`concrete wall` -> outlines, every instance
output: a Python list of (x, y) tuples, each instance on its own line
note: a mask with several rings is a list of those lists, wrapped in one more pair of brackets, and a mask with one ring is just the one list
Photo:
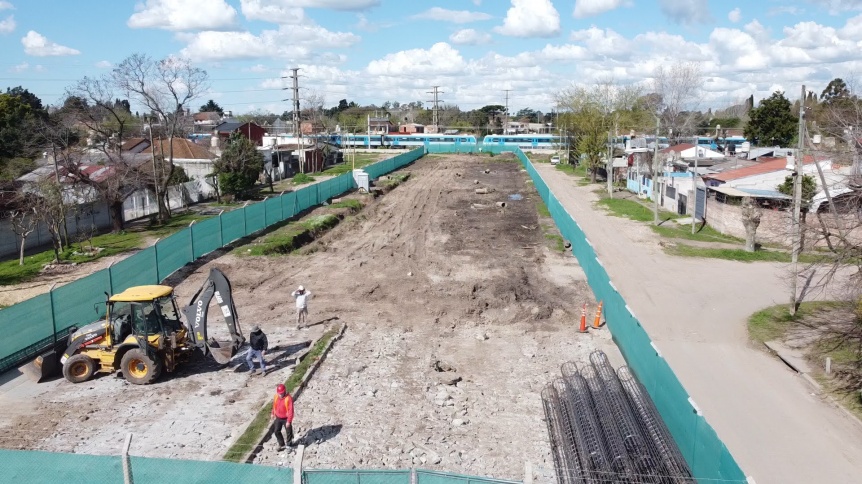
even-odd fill
[[(75, 213), (69, 215), (66, 220), (66, 225), (71, 239), (75, 239), (80, 235), (97, 230), (101, 230), (111, 227), (110, 215), (104, 202), (95, 202), (95, 203), (80, 205)], [(7, 258), (18, 256), (20, 238), (12, 229), (11, 222), (7, 219), (1, 219), (0, 224), (0, 257)], [(51, 239), (46, 224), (40, 223), (37, 230), (31, 233), (27, 238), (25, 246), (26, 250), (42, 247), (50, 247)]]
[[(757, 231), (757, 241), (761, 243), (770, 243), (782, 245), (787, 247), (791, 246), (791, 225), (792, 211), (763, 210), (760, 224)], [(716, 230), (724, 234), (741, 238), (745, 238), (745, 230), (742, 222), (740, 206), (732, 205), (716, 202), (714, 198), (709, 198), (707, 208), (707, 223)], [(806, 236), (805, 247), (826, 245), (823, 240), (817, 240), (817, 234), (823, 232), (821, 228), (815, 214), (806, 214), (806, 221)], [(841, 215), (841, 222), (845, 229), (854, 228), (848, 232), (848, 239), (857, 244), (862, 244), (862, 224), (855, 214)], [(835, 217), (823, 213), (822, 218), (831, 231), (838, 232), (835, 228)]]
[[(212, 186), (199, 180), (192, 180), (181, 185), (169, 187), (168, 192), (169, 207), (175, 209), (199, 203), (211, 198), (215, 194)], [(123, 205), (124, 215), (124, 220), (128, 221), (138, 219), (158, 212), (158, 207), (154, 193), (148, 190), (138, 190), (125, 200)]]

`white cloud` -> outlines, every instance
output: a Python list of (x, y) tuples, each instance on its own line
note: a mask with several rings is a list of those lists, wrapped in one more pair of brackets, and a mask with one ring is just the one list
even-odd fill
[(298, 24), (305, 21), (305, 17), (304, 10), (300, 7), (291, 6), (290, 0), (241, 0), (241, 10), (244, 16), (249, 20), (259, 20), (281, 24)]
[(438, 7), (434, 7), (411, 17), (415, 19), (424, 19), (442, 21), (446, 21), (456, 23), (468, 23), (491, 19), (491, 15), (481, 12), (474, 12), (463, 10), (462, 11), (450, 10)]
[(589, 51), (608, 58), (623, 59), (630, 57), (633, 46), (630, 41), (611, 29), (604, 30), (594, 27), (588, 29), (572, 32), (570, 39), (575, 42), (583, 43)]
[(321, 8), (335, 10), (355, 11), (364, 10), (381, 5), (381, 0), (281, 0), (280, 3), (293, 7), (310, 8)]
[(31, 30), (20, 40), (26, 54), (34, 56), (60, 56), (77, 55), (81, 53), (78, 50), (49, 41), (47, 38), (36, 32)]
[(807, 0), (811, 3), (828, 10), (831, 15), (836, 15), (842, 12), (858, 10), (862, 12), (862, 0)]
[(15, 65), (14, 66), (10, 68), (10, 71), (18, 73), (21, 72), (28, 70), (30, 66), (28, 62), (23, 62), (23, 63)]
[(106, 60), (102, 60), (95, 63), (95, 67), (102, 69), (106, 69), (114, 67), (112, 62)]
[(479, 32), (473, 29), (463, 29), (452, 33), (449, 37), (449, 41), (457, 45), (475, 45), (486, 44), (490, 42), (491, 38), (490, 34), (483, 32)]
[(804, 9), (801, 9), (795, 6), (781, 6), (777, 7), (773, 7), (768, 10), (767, 15), (774, 16), (783, 14), (796, 15), (800, 15), (804, 13)]
[(10, 15), (10, 16), (4, 19), (5, 20), (0, 20), (0, 34), (8, 34), (14, 31), (16, 27), (16, 23), (14, 19), (14, 16)]
[(268, 67), (262, 64), (257, 64), (247, 69), (249, 70), (247, 71), (258, 73), (266, 72), (270, 70)]
[(729, 12), (728, 17), (728, 18), (731, 22), (736, 23), (740, 21), (741, 17), (741, 11), (739, 8), (735, 8)]
[(151, 28), (175, 31), (196, 30), (216, 30), (233, 26), (236, 21), (237, 11), (223, 0), (147, 0), (144, 4), (138, 3), (135, 7), (136, 12), (128, 19), (127, 24), (130, 28)]
[(372, 61), (367, 65), (368, 74), (379, 76), (397, 76), (402, 77), (436, 75), (454, 75), (464, 71), (466, 64), (459, 52), (445, 42), (435, 43), (430, 49), (414, 49), (392, 53), (381, 59)]
[(627, 0), (576, 0), (573, 15), (576, 18), (581, 18), (593, 16), (625, 6), (629, 6), (632, 4)]
[(508, 9), (506, 17), (502, 26), (495, 27), (494, 31), (503, 35), (518, 37), (549, 37), (557, 35), (560, 30), (560, 21), (559, 14), (549, 0), (511, 0), (513, 6)]
[(314, 24), (282, 26), (277, 30), (264, 30), (259, 36), (248, 32), (230, 32), (206, 31), (192, 34), (188, 33), (177, 34), (179, 39), (187, 42), (187, 46), (180, 52), (182, 56), (197, 60), (221, 60), (267, 58), (271, 57), (290, 58), (297, 61), (307, 60), (313, 58), (326, 58), (320, 55), (320, 50), (332, 48), (345, 48), (357, 43), (361, 38), (351, 33), (332, 32)]
[(663, 13), (672, 20), (677, 23), (687, 25), (697, 23), (706, 23), (712, 20), (709, 10), (709, 6), (707, 0), (659, 0), (660, 8)]
[(0, 10), (14, 9), (14, 6), (9, 2), (4, 0), (0, 0)]

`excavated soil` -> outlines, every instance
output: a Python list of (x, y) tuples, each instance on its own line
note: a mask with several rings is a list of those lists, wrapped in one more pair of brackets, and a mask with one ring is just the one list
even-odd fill
[[(449, 155), (427, 157), (405, 169), (412, 177), (316, 241), (310, 254), (273, 257), (238, 256), (242, 249), (184, 269), (176, 278), (179, 301), (186, 302), (202, 282), (212, 264), (229, 276), (243, 325), (259, 324), (278, 348), (270, 353), (277, 370), (264, 377), (247, 375), (242, 353), (225, 369), (201, 359), (150, 386), (134, 386), (112, 375), (74, 386), (60, 379), (38, 385), (9, 373), (0, 380), (0, 447), (117, 455), (127, 432), (133, 433), (132, 455), (217, 460), (242, 432), (262, 402), (270, 400), (274, 385), (288, 376), (297, 354), (326, 329), (344, 321), (348, 327), (296, 403), (295, 429), (298, 442), (306, 445), (304, 465), (309, 468), (424, 468), (521, 480), (527, 460), (537, 469), (537, 478), (553, 480), (551, 457), (539, 391), (568, 360), (584, 360), (592, 349), (603, 349), (617, 366), (622, 361), (606, 329), (580, 334), (576, 330), (583, 302), (593, 311), (596, 303), (573, 256), (554, 251), (544, 232), (549, 220), (537, 216), (538, 196), (516, 158)], [(300, 283), (314, 293), (310, 305), (311, 329), (293, 329), (293, 304), (289, 294)], [(292, 465), (291, 453), (277, 453), (271, 440), (255, 460), (262, 465)], [(475, 194), (476, 188), (488, 188), (489, 194)]]

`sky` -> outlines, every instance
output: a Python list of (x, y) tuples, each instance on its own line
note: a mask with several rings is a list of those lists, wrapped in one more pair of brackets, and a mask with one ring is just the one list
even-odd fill
[(22, 85), (48, 104), (61, 104), (65, 90), (83, 76), (103, 76), (132, 53), (144, 53), (158, 59), (174, 56), (187, 58), (209, 74), (209, 88), (198, 98), (201, 105), (209, 98), (236, 114), (263, 110), (279, 114), (290, 109), (291, 68), (299, 68), (300, 101), (322, 97), (324, 107), (336, 106), (341, 98), (363, 105), (419, 101), (430, 107), (435, 85), (442, 105), (471, 110), (491, 104), (508, 105), (511, 113), (527, 108), (550, 113), (556, 106), (555, 97), (568, 88), (610, 81), (621, 85), (638, 84), (648, 88), (656, 66), (695, 61), (702, 69), (702, 93), (693, 109), (721, 109), (754, 95), (756, 102), (779, 89), (795, 100), (803, 84), (818, 94), (836, 76), (851, 82), (862, 72), (862, 0), (247, 0), (86, 0), (0, 0), (0, 89)]

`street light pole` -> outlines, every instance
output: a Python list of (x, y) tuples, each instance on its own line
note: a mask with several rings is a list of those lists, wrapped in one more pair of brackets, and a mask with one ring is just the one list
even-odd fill
[(804, 84), (801, 90), (800, 107), (798, 129), (798, 148), (794, 162), (794, 181), (793, 186), (794, 190), (793, 201), (792, 230), (792, 248), (791, 261), (793, 274), (791, 280), (791, 298), (790, 315), (796, 315), (798, 303), (797, 291), (798, 273), (799, 275), (798, 263), (799, 255), (801, 251), (802, 242), (801, 237), (801, 214), (803, 169), (804, 163), (803, 159), (804, 141), (804, 120), (805, 108), (804, 103), (806, 91)]
[(659, 157), (659, 145), (658, 141), (660, 128), (660, 118), (656, 115), (656, 130), (654, 147), (654, 151), (652, 185), (653, 209), (654, 215), (654, 224), (659, 225), (658, 196), (658, 182), (660, 166)]
[(698, 171), (699, 151), (699, 147), (695, 145), (695, 155), (694, 170), (692, 179), (693, 183), (693, 189), (692, 193), (694, 196), (693, 211), (692, 215), (691, 230), (692, 235), (694, 235), (696, 231), (697, 198), (697, 185)]

